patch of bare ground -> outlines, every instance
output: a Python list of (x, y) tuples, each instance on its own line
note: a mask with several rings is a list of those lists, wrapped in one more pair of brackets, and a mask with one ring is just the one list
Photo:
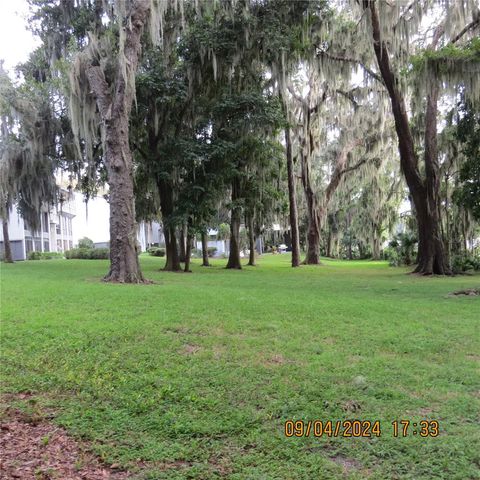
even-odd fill
[(177, 352), (180, 353), (178, 354), (190, 356), (188, 355), (194, 355), (200, 351), (201, 347), (197, 345), (191, 344), (186, 344)]
[(372, 475), (372, 470), (363, 466), (358, 460), (336, 452), (335, 451), (336, 449), (331, 445), (328, 444), (320, 446), (307, 448), (307, 451), (314, 453), (325, 453), (328, 459), (334, 463), (342, 467), (343, 473), (346, 476), (354, 472), (361, 475), (361, 478), (368, 478)]
[(104, 480), (121, 480), (131, 478), (130, 474), (105, 465), (83, 445), (72, 438), (62, 429), (52, 424), (40, 415), (30, 415), (13, 408), (6, 408), (3, 412), (0, 428), (0, 480)]
[(342, 467), (344, 473), (349, 473), (354, 470), (360, 470), (364, 471), (360, 462), (355, 459), (338, 454), (329, 459)]
[(258, 359), (259, 364), (263, 365), (263, 366), (271, 368), (278, 367), (289, 364), (300, 364), (296, 361), (291, 359), (285, 358), (281, 353), (278, 353), (267, 356)]
[(480, 296), (480, 289), (478, 288), (469, 288), (471, 289), (467, 289), (455, 291), (448, 294), (447, 297), (450, 297), (467, 296), (471, 297)]

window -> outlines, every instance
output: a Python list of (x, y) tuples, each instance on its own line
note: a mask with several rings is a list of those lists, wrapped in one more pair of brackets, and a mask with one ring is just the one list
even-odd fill
[(62, 246), (62, 242), (59, 238), (57, 241), (57, 251), (61, 252), (63, 251)]
[(43, 231), (46, 233), (50, 232), (49, 231), (49, 219), (48, 214), (47, 212), (43, 212)]
[(48, 252), (49, 250), (50, 252), (49, 247), (49, 241), (44, 241), (44, 251)]
[(41, 252), (42, 250), (42, 242), (40, 238), (35, 238), (34, 243), (35, 241), (35, 250)]
[(68, 244), (67, 240), (64, 240), (63, 245), (64, 243), (64, 251), (68, 250)]

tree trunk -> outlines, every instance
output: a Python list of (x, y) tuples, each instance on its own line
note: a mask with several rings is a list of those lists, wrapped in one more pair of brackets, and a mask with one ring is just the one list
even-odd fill
[(372, 251), (372, 259), (375, 260), (380, 260), (380, 232), (379, 234), (378, 229), (375, 225), (373, 229)]
[(210, 266), (209, 262), (208, 253), (208, 239), (207, 234), (206, 232), (202, 232), (201, 238), (202, 248), (202, 266), (206, 266), (206, 267)]
[(162, 215), (166, 248), (166, 262), (163, 271), (181, 271), (181, 269), (175, 225), (171, 224), (171, 220), (174, 212), (174, 193), (171, 183), (166, 179), (162, 178), (158, 180), (158, 186), (160, 201), (160, 207)]
[(427, 105), (425, 121), (425, 151), (424, 155), (425, 167), (425, 198), (422, 202), (422, 208), (418, 217), (419, 239), (419, 262), (415, 271), (426, 275), (433, 274), (451, 274), (446, 256), (441, 233), (441, 221), (440, 183), (437, 144), (437, 121), (438, 85), (433, 83), (427, 96)]
[(175, 227), (171, 226), (166, 226), (164, 222), (164, 232), (166, 248), (166, 262), (163, 271), (169, 271), (176, 272), (181, 271), (180, 258), (179, 258), (177, 241), (176, 236), (176, 231)]
[(328, 229), (328, 233), (326, 247), (326, 256), (330, 258), (332, 257), (332, 234), (330, 226)]
[(124, 60), (117, 59), (114, 83), (109, 86), (101, 66), (92, 64), (85, 70), (105, 128), (105, 163), (108, 175), (110, 214), (110, 272), (104, 277), (104, 281), (126, 283), (140, 283), (145, 281), (139, 266), (136, 233), (132, 156), (129, 144), (129, 119), (135, 90), (124, 74), (124, 62), (136, 73), (141, 50), (141, 39), (150, 10), (150, 2), (146, 0), (137, 0), (132, 6), (130, 21), (125, 27), (125, 41), (123, 50)]
[(193, 236), (190, 232), (190, 229), (188, 229), (186, 237), (186, 242), (185, 261), (184, 272), (187, 273), (191, 272), (190, 267), (191, 255)]
[(145, 281), (139, 266), (136, 230), (133, 178), (133, 165), (131, 153), (128, 142), (128, 117), (120, 114), (106, 127), (106, 165), (108, 174), (110, 215), (110, 272), (104, 277), (104, 281), (124, 283), (140, 283)]
[(289, 200), (289, 212), (290, 226), (292, 250), (292, 267), (298, 267), (300, 264), (300, 250), (298, 217), (298, 213), (296, 199), (296, 182), (294, 168), (294, 163), (292, 153), (292, 147), (291, 140), (290, 129), (287, 125), (285, 129), (286, 155), (287, 165), (288, 190)]
[(382, 39), (378, 13), (375, 2), (364, 0), (364, 8), (369, 9), (372, 26), (373, 44), (380, 71), (391, 100), (400, 155), (401, 167), (414, 203), (418, 227), (418, 265), (414, 272), (426, 275), (435, 274), (449, 274), (439, 227), (438, 163), (436, 145), (436, 123), (438, 88), (435, 84), (432, 88), (427, 99), (425, 142), (425, 164), (426, 178), (425, 183), (421, 178), (418, 167), (418, 161), (406, 110), (404, 97), (398, 87), (398, 81), (391, 68), (388, 51), (385, 43)]
[(8, 222), (5, 218), (2, 221), (3, 234), (4, 252), (4, 263), (13, 263), (13, 259), (12, 255), (8, 229)]
[(254, 224), (253, 215), (252, 215), (247, 218), (248, 226), (249, 249), (249, 260), (247, 265), (252, 266), (256, 266), (255, 255), (255, 241)]
[(186, 243), (185, 226), (180, 227), (179, 242), (179, 249), (180, 263), (184, 263), (186, 259)]
[(232, 205), (230, 228), (230, 248), (229, 257), (226, 268), (229, 269), (242, 269), (240, 258), (240, 235), (241, 213), (242, 208), (238, 206), (239, 194), (240, 187), (238, 178), (233, 180), (232, 187)]
[(320, 264), (320, 219), (318, 213), (317, 200), (311, 184), (310, 171), (310, 163), (308, 158), (303, 154), (301, 155), (302, 167), (302, 182), (306, 199), (307, 215), (308, 224), (307, 231), (307, 248), (306, 257), (303, 263), (316, 265)]

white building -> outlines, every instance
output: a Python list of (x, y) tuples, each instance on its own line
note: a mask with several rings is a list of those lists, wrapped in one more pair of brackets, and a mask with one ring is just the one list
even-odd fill
[[(21, 216), (18, 212), (15, 206), (11, 209), (9, 217), (8, 228), (13, 260), (25, 260), (31, 251), (49, 252), (63, 252), (73, 248), (73, 237), (72, 220), (75, 216), (75, 206), (72, 195), (65, 191), (63, 191), (65, 200), (61, 205), (49, 209), (46, 205), (43, 209), (40, 216), (40, 229), (36, 233)], [(0, 249), (3, 255), (4, 248), (3, 241), (3, 231), (0, 231)]]

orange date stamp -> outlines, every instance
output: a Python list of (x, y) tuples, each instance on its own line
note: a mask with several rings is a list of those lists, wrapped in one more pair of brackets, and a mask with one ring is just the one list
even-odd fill
[(379, 420), (372, 421), (365, 420), (286, 420), (284, 426), (284, 433), (286, 437), (351, 437), (355, 438), (364, 437), (370, 438), (385, 435), (396, 437), (418, 436), (423, 438), (428, 437), (437, 437), (439, 434), (439, 422), (435, 420), (423, 420), (416, 422), (408, 420), (394, 420), (386, 426)]

